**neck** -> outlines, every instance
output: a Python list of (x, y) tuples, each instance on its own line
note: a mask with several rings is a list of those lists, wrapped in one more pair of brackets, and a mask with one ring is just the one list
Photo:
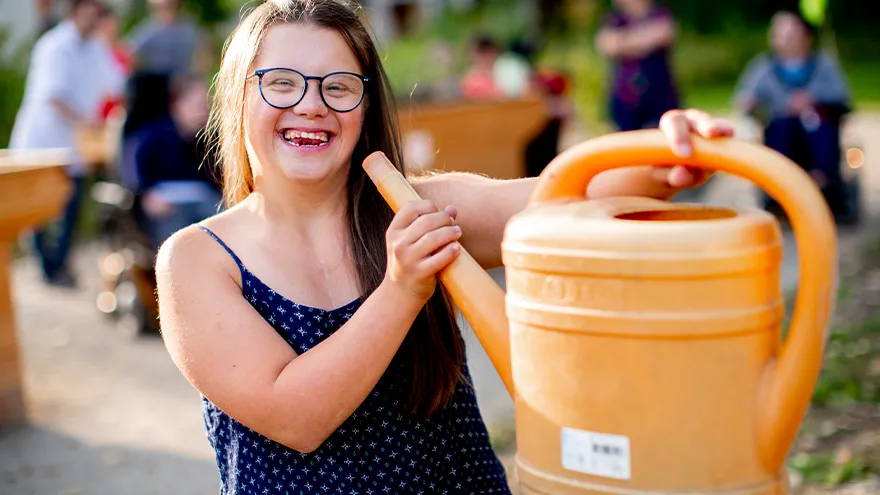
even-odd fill
[(82, 24), (82, 23), (77, 21), (76, 19), (72, 19), (73, 25), (75, 26), (76, 30), (80, 37), (80, 38), (85, 39), (87, 38), (89, 34), (88, 32)]
[(160, 13), (162, 14), (157, 14), (156, 18), (160, 23), (168, 25), (175, 23), (178, 17), (176, 13)]
[(319, 182), (297, 183), (287, 178), (258, 176), (254, 180), (254, 191), (248, 199), (248, 208), (270, 221), (273, 225), (282, 226), (284, 230), (290, 230), (307, 233), (325, 229), (328, 225), (334, 228), (343, 225), (347, 207), (347, 176), (340, 173), (338, 177), (329, 177)]
[(780, 58), (787, 61), (803, 61), (807, 59), (809, 55), (809, 52), (799, 51), (791, 51), (791, 52), (780, 54)]

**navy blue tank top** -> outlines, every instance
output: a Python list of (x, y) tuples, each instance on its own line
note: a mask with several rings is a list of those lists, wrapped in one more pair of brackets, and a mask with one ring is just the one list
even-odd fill
[[(479, 412), (473, 388), (464, 382), (458, 383), (451, 404), (427, 420), (409, 417), (405, 413), (405, 391), (399, 370), (391, 366), (384, 374), (370, 395), (344, 423), (313, 453), (300, 453), (265, 437), (234, 420), (202, 395), (203, 413), (209, 443), (215, 451), (221, 482), (220, 495), (293, 495), (322, 494), (369, 495), (400, 494), (510, 494), (504, 469), (490, 445), (488, 434)], [(298, 354), (304, 353), (325, 339), (345, 323), (360, 306), (360, 299), (329, 311), (300, 305), (278, 294), (250, 272), (232, 250), (209, 229), (200, 226), (229, 252), (241, 270), (242, 294), (259, 313)], [(466, 363), (463, 372), (466, 381), (471, 382)]]

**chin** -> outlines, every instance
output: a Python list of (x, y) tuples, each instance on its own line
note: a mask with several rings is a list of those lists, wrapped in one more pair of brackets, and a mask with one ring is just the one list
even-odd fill
[(344, 166), (341, 164), (348, 163), (329, 157), (297, 157), (293, 158), (288, 156), (285, 160), (279, 162), (282, 174), (287, 178), (291, 180), (306, 182), (321, 182), (337, 174)]

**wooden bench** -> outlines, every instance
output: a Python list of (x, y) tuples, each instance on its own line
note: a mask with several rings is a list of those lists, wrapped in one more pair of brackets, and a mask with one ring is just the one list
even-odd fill
[(495, 178), (519, 178), (525, 176), (524, 150), (528, 142), (542, 127), (547, 117), (546, 105), (539, 99), (515, 99), (495, 101), (461, 101), (446, 103), (415, 104), (403, 107), (399, 111), (400, 129), (404, 147), (404, 156), (410, 173), (432, 170), (472, 172)]
[(4, 191), (0, 199), (0, 429), (18, 426), (26, 422), (26, 410), (22, 384), (22, 375), (12, 293), (11, 267), (12, 261), (12, 246), (21, 231), (46, 222), (60, 213), (66, 202), (72, 187), (64, 167), (68, 162), (69, 150), (0, 150), (0, 190)]

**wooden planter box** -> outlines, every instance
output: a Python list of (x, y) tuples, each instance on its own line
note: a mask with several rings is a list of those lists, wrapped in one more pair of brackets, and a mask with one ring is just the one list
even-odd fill
[(434, 170), (470, 172), (497, 178), (511, 179), (525, 177), (524, 149), (528, 142), (541, 128), (547, 117), (545, 103), (539, 99), (512, 99), (496, 101), (464, 101), (445, 103), (415, 104), (401, 108), (399, 118), (406, 162), (410, 173)]

